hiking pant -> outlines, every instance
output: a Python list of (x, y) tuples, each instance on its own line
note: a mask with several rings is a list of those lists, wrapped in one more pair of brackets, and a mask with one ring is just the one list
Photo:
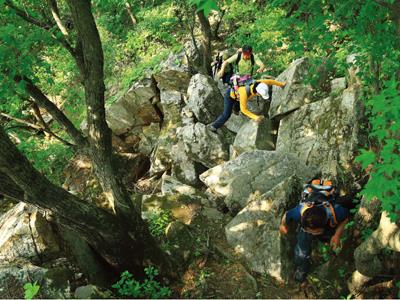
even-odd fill
[(296, 267), (300, 272), (308, 273), (310, 268), (310, 259), (312, 242), (315, 237), (322, 242), (329, 242), (331, 238), (335, 232), (335, 229), (331, 228), (327, 229), (320, 235), (313, 235), (304, 231), (303, 228), (300, 228), (297, 235), (297, 243), (295, 247), (294, 254), (295, 255), (294, 262)]
[(227, 120), (228, 120), (231, 115), (233, 109), (238, 112), (240, 111), (240, 105), (239, 101), (237, 101), (231, 98), (230, 95), (231, 88), (228, 88), (224, 96), (224, 109), (222, 114), (216, 119), (212, 125), (213, 127), (217, 129), (223, 126)]

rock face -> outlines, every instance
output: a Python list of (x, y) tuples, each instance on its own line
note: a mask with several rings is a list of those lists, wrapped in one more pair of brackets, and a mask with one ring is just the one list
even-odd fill
[(158, 138), (158, 142), (153, 151), (150, 158), (151, 162), (151, 166), (150, 171), (152, 174), (166, 171), (171, 169), (172, 161), (172, 149), (173, 145), (177, 143), (177, 138), (176, 133), (177, 125), (172, 123), (173, 122), (169, 122), (164, 125), (162, 129)]
[(303, 82), (308, 72), (309, 64), (307, 58), (300, 58), (291, 63), (291, 65), (282, 73), (278, 76), (277, 80), (288, 84), (282, 89), (275, 86), (273, 88), (273, 97), (270, 105), (269, 114), (270, 118), (272, 118), (285, 114), (298, 108), (305, 104), (311, 102), (310, 98), (311, 86), (306, 86)]
[(179, 91), (169, 90), (161, 90), (160, 93), (160, 103), (161, 103), (164, 115), (164, 120), (176, 123), (180, 121), (180, 113), (184, 105), (183, 96)]
[(190, 79), (191, 75), (190, 75), (185, 54), (185, 52), (182, 52), (178, 54), (173, 54), (171, 53), (167, 60), (162, 63), (160, 72), (154, 75), (157, 85), (160, 90), (171, 90), (178, 91), (184, 93), (186, 92)]
[(200, 74), (195, 74), (191, 79), (189, 84), (188, 93), (188, 106), (193, 112), (199, 122), (206, 124), (211, 122), (215, 120), (223, 110), (223, 99), (216, 83), (211, 77)]
[(69, 263), (64, 259), (59, 259), (51, 262), (48, 267), (40, 267), (28, 264), (23, 266), (17, 265), (0, 266), (0, 298), (5, 299), (15, 298), (20, 299), (24, 299), (24, 291), (23, 287), (25, 283), (32, 282), (30, 283), (36, 282), (40, 287), (39, 291), (35, 298), (42, 299), (50, 298), (51, 299), (68, 299), (73, 296), (70, 284), (74, 282), (74, 276), (73, 269)]
[(294, 153), (304, 163), (320, 166), (323, 176), (334, 178), (344, 173), (350, 174), (351, 167), (354, 154), (359, 142), (359, 129), (361, 108), (361, 104), (359, 100), (359, 91), (352, 89), (346, 89), (341, 96), (332, 99), (328, 98), (303, 106), (295, 112), (281, 120), (276, 147), (277, 151)]
[(257, 195), (252, 198), (254, 198), (244, 209), (239, 212), (225, 228), (226, 236), (229, 244), (234, 248), (236, 252), (246, 259), (252, 270), (261, 273), (266, 273), (281, 281), (287, 281), (293, 272), (293, 263), (292, 258), (295, 239), (281, 236), (278, 230), (282, 214), (288, 209), (296, 205), (301, 194), (301, 185), (299, 180), (294, 175), (285, 179), (268, 192), (262, 195)]
[(178, 140), (181, 141), (184, 146), (185, 151), (190, 160), (198, 162), (209, 168), (217, 165), (227, 160), (228, 160), (228, 148), (221, 139), (220, 136), (207, 130), (206, 125), (197, 122), (196, 124), (178, 128), (177, 131)]
[(159, 123), (161, 120), (159, 115), (152, 103), (152, 99), (157, 96), (155, 86), (151, 78), (147, 78), (133, 85), (124, 96), (111, 105), (106, 110), (106, 114), (107, 122), (112, 131), (117, 135), (125, 133), (130, 129), (134, 127), (150, 125), (152, 123)]
[(23, 262), (42, 263), (55, 257), (60, 253), (60, 249), (53, 234), (51, 227), (44, 217), (39, 213), (37, 209), (21, 202), (5, 214), (0, 219), (0, 259), (1, 263), (14, 263)]
[(236, 136), (233, 146), (234, 151), (238, 154), (248, 151), (257, 150), (273, 150), (274, 148), (273, 138), (271, 133), (272, 129), (272, 125), (270, 120), (265, 120), (260, 123), (252, 122), (253, 121), (247, 122), (241, 127)]
[(289, 154), (283, 154), (274, 151), (257, 150), (250, 152), (245, 152), (235, 159), (212, 168), (200, 175), (200, 179), (208, 186), (213, 193), (225, 197), (225, 202), (229, 208), (236, 210), (244, 208), (252, 199), (253, 194), (262, 194), (269, 191), (290, 176), (295, 175), (304, 182), (312, 178), (317, 172), (316, 167), (306, 166), (294, 156)]

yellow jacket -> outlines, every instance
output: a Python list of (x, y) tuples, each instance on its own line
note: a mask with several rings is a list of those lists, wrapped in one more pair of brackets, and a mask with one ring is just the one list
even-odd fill
[[(250, 85), (250, 95), (247, 94), (246, 90), (246, 86), (240, 86), (237, 91), (231, 90), (231, 92), (230, 97), (235, 100), (240, 102), (240, 109), (244, 115), (254, 120), (257, 120), (260, 116), (257, 115), (251, 112), (247, 109), (247, 101), (252, 99), (254, 96), (258, 95), (256, 90), (254, 88), (254, 83)], [(259, 79), (261, 80), (256, 80), (256, 82), (264, 83), (270, 85), (275, 85), (281, 87), (285, 86), (285, 83), (270, 79)]]

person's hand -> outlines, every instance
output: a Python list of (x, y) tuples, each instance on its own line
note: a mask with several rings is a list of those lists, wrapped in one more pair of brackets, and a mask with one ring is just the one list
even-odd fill
[(260, 73), (264, 72), (265, 67), (264, 69), (264, 67), (261, 67), (257, 69), (256, 72), (256, 73)]
[(279, 228), (279, 232), (282, 234), (286, 234), (288, 233), (288, 229), (286, 225), (282, 224), (280, 224)]
[(264, 116), (258, 116), (258, 117), (255, 121), (258, 123), (262, 122), (265, 118)]
[(332, 250), (334, 250), (334, 251), (338, 248), (340, 247), (340, 237), (336, 236), (338, 235), (333, 235), (331, 238), (330, 242), (331, 244)]

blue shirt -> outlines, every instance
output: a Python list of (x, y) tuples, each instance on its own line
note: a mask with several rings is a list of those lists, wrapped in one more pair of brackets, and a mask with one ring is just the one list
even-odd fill
[[(292, 209), (288, 210), (286, 213), (286, 224), (287, 224), (291, 221), (295, 222), (295, 224), (296, 224), (300, 223), (301, 219), (301, 211), (304, 206), (304, 204), (300, 204), (298, 205)], [(343, 207), (339, 204), (334, 203), (333, 206), (337, 222), (337, 224), (336, 225), (340, 223), (344, 220), (349, 217), (349, 211), (348, 209)]]

